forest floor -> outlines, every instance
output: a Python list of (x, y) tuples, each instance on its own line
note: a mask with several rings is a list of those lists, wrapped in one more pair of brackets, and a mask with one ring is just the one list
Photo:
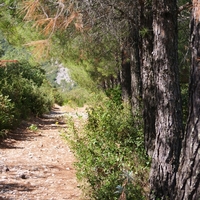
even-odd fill
[[(79, 186), (76, 177), (76, 172), (74, 168), (75, 157), (74, 156), (66, 142), (61, 136), (61, 132), (65, 129), (67, 129), (67, 125), (66, 121), (57, 116), (63, 115), (65, 113), (75, 118), (76, 118), (77, 114), (86, 117), (85, 111), (84, 107), (76, 110), (65, 106), (61, 107), (56, 105), (50, 114), (46, 115), (42, 118), (32, 118), (31, 120), (25, 121), (16, 129), (8, 133), (6, 138), (0, 141), (0, 200), (78, 200), (82, 199), (81, 191), (78, 186)], [(36, 131), (31, 130), (35, 127)]]

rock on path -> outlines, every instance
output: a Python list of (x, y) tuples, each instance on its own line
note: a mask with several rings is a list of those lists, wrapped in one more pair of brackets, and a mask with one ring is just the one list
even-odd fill
[[(73, 154), (65, 142), (60, 135), (60, 129), (66, 128), (66, 124), (62, 123), (57, 123), (54, 118), (48, 119), (47, 118), (43, 119), (38, 118), (28, 123), (24, 122), (21, 127), (8, 134), (8, 138), (0, 142), (0, 199), (5, 200), (72, 200), (81, 200), (81, 192), (79, 189), (75, 174), (75, 170), (73, 164), (75, 161)], [(31, 124), (36, 124), (40, 128), (35, 132), (28, 129)]]

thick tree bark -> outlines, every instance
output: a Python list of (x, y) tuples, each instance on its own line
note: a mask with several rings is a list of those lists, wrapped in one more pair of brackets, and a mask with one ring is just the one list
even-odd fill
[(152, 25), (153, 21), (152, 6), (149, 2), (145, 6), (145, 2), (142, 2), (141, 7), (140, 36), (141, 34), (142, 39), (142, 43), (140, 53), (141, 51), (141, 68), (142, 88), (143, 110), (144, 128), (145, 148), (147, 153), (151, 158), (154, 150), (156, 134), (155, 133), (155, 88), (154, 71), (152, 55), (153, 49), (153, 34)]
[(189, 99), (189, 114), (187, 123), (186, 127), (185, 136), (183, 142), (179, 169), (177, 179), (177, 191), (176, 200), (198, 200), (200, 197), (200, 3), (198, 3), (198, 0), (193, 0), (193, 8), (191, 24), (191, 44), (192, 62), (190, 76)]
[(156, 111), (155, 124), (156, 136), (155, 147), (152, 159), (152, 163), (150, 175), (150, 199), (169, 199), (173, 200), (173, 195), (176, 182), (176, 173), (178, 168), (182, 130), (182, 118), (181, 111), (180, 92), (178, 76), (177, 49), (177, 11), (176, 0), (153, 0), (153, 21), (154, 43), (153, 57), (156, 89)]

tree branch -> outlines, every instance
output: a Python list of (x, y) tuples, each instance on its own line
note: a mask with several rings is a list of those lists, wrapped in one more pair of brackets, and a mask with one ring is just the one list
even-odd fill
[(121, 13), (121, 16), (125, 16), (125, 18), (126, 18), (132, 22), (134, 22), (134, 19), (132, 18), (126, 13), (121, 9), (115, 6), (116, 5), (109, 4), (107, 5), (113, 8)]
[(178, 13), (182, 13), (181, 12), (192, 7), (192, 2), (190, 1), (191, 2), (187, 2), (187, 3), (183, 5), (178, 8)]

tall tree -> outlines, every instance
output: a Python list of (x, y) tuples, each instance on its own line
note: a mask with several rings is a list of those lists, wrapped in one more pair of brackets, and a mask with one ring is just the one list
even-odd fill
[(191, 21), (190, 27), (191, 31), (191, 52), (192, 62), (190, 72), (189, 100), (189, 114), (185, 132), (182, 148), (181, 156), (180, 161), (180, 165), (177, 178), (177, 191), (176, 200), (197, 200), (200, 196), (200, 96), (199, 98), (200, 92), (200, 4), (198, 0), (193, 0), (193, 5)]
[(152, 159), (152, 163), (150, 175), (150, 188), (151, 192), (150, 199), (173, 199), (173, 194), (176, 181), (176, 174), (179, 162), (180, 148), (181, 148), (180, 144), (182, 133), (182, 122), (181, 109), (180, 94), (178, 74), (177, 49), (177, 9), (176, 0), (153, 0), (152, 4), (153, 14), (153, 21), (154, 43), (153, 56), (156, 93), (156, 107), (155, 128), (156, 134), (155, 147)]
[(155, 143), (155, 136), (156, 138), (155, 129), (155, 90), (154, 69), (152, 56), (153, 48), (153, 30), (152, 25), (153, 21), (152, 4), (151, 2), (144, 0), (146, 1), (139, 1), (141, 2), (140, 7), (141, 5), (140, 18), (140, 29), (141, 41), (142, 45), (140, 45), (141, 67), (142, 90), (143, 113), (144, 127), (145, 149), (148, 155), (152, 157), (154, 149)]
[(121, 53), (121, 57), (120, 76), (120, 82), (122, 97), (123, 101), (128, 102), (130, 101), (131, 93), (131, 79), (130, 62), (130, 46), (128, 38), (125, 38), (122, 42)]
[(139, 111), (141, 107), (141, 91), (142, 87), (141, 76), (141, 68), (140, 55), (140, 51), (139, 46), (141, 45), (140, 41), (139, 32), (140, 9), (140, 5), (138, 0), (134, 0), (131, 7), (132, 8), (132, 12), (130, 12), (130, 17), (131, 15), (132, 19), (129, 24), (130, 36), (130, 59), (131, 79), (131, 104), (133, 115), (135, 115), (135, 112), (139, 112)]

